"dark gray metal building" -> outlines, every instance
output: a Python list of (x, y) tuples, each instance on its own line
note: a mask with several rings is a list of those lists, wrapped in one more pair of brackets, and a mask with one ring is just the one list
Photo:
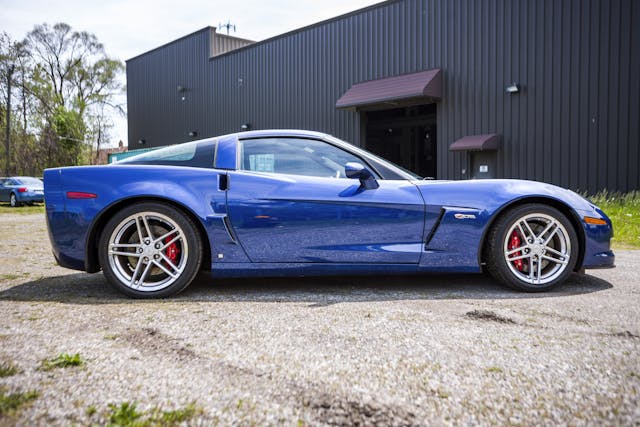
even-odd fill
[(167, 145), (237, 131), (242, 129), (299, 128), (326, 132), (380, 154), (420, 174), (445, 179), (496, 177), (534, 179), (592, 193), (602, 189), (626, 191), (640, 188), (640, 0), (391, 0), (257, 43), (218, 34), (208, 27), (127, 61), (129, 149)]

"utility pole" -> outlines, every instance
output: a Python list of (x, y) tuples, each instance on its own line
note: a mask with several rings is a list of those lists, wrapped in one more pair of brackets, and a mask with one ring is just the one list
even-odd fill
[(11, 128), (10, 123), (11, 115), (11, 88), (12, 76), (15, 69), (15, 64), (11, 64), (7, 70), (7, 96), (6, 119), (6, 130), (5, 149), (6, 157), (5, 172), (5, 176), (10, 176), (10, 165), (11, 161), (10, 152), (10, 138)]

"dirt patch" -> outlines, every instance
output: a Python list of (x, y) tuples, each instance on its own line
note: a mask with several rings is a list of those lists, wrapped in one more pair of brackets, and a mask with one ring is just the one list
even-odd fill
[(337, 396), (326, 394), (320, 394), (305, 402), (312, 408), (316, 410), (315, 420), (319, 423), (334, 426), (360, 426), (364, 427), (375, 426), (396, 426), (400, 427), (409, 426), (417, 426), (422, 424), (418, 422), (415, 415), (401, 407), (395, 407), (388, 405), (384, 405), (374, 402), (365, 402), (341, 398)]
[(185, 360), (199, 358), (194, 351), (184, 346), (176, 339), (170, 337), (162, 333), (157, 328), (144, 328), (132, 330), (123, 336), (124, 340), (133, 346), (143, 351), (151, 352), (156, 354), (159, 353), (172, 356), (180, 360)]
[(483, 310), (474, 310), (466, 313), (465, 316), (469, 318), (477, 320), (490, 321), (506, 324), (518, 324), (513, 319), (499, 315), (493, 311)]
[(635, 339), (640, 339), (640, 336), (629, 331), (621, 331), (623, 332), (619, 332), (611, 334), (613, 336), (622, 338)]

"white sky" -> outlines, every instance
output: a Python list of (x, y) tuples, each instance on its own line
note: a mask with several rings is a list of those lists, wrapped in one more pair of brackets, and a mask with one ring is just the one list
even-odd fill
[[(6, 31), (16, 40), (22, 39), (36, 24), (65, 22), (75, 30), (93, 32), (103, 44), (108, 54), (123, 61), (207, 26), (217, 27), (229, 20), (236, 25), (236, 32), (231, 35), (258, 41), (380, 2), (380, 0), (271, 0), (267, 1), (253, 0), (222, 1), (218, 0), (197, 0), (179, 1), (157, 0), (128, 1), (124, 0), (104, 0), (100, 2), (88, 0), (0, 0), (0, 31)], [(116, 144), (119, 139), (127, 142), (126, 119), (117, 119), (115, 128), (112, 132), (112, 143)], [(219, 32), (227, 33), (222, 28)]]

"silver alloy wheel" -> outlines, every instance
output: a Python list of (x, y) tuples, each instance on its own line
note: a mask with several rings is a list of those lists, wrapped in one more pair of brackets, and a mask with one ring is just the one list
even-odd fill
[(13, 193), (11, 193), (10, 198), (10, 206), (13, 207), (17, 207), (18, 204), (17, 201), (16, 195)]
[(127, 217), (117, 225), (109, 238), (108, 245), (108, 258), (111, 269), (118, 280), (124, 285), (136, 291), (147, 292), (157, 291), (166, 288), (178, 280), (186, 266), (189, 255), (189, 249), (187, 240), (183, 231), (176, 222), (166, 215), (155, 212), (140, 212)]
[(542, 213), (532, 213), (524, 216), (515, 221), (507, 233), (503, 246), (504, 257), (510, 270), (518, 279), (533, 285), (543, 285), (553, 281), (563, 273), (568, 266), (571, 255), (571, 241), (568, 232), (561, 222), (552, 216)]

